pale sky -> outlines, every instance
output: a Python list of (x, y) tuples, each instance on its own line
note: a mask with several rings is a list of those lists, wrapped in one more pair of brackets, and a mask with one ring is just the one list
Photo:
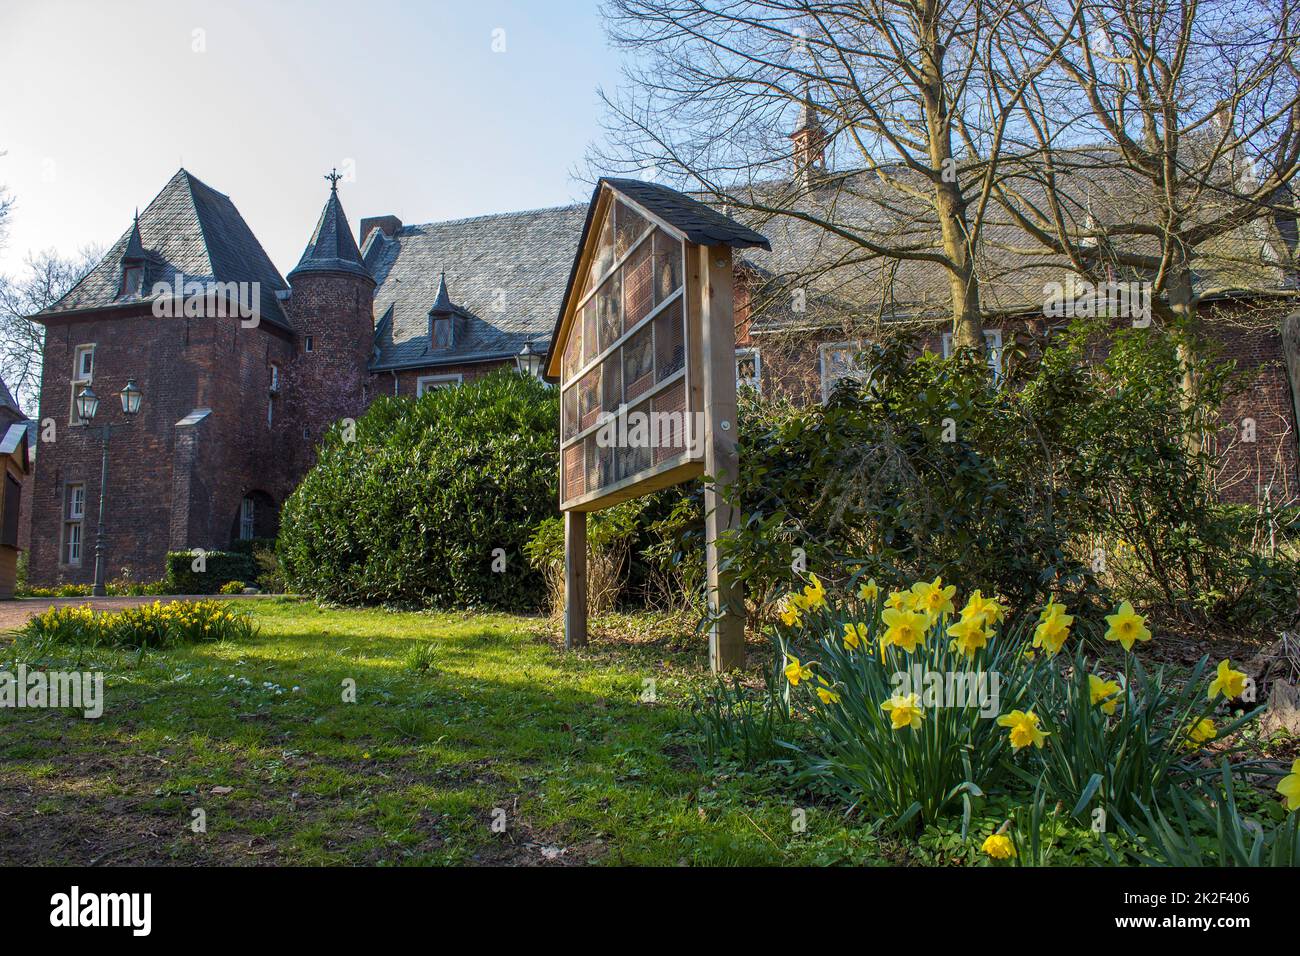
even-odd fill
[(296, 264), (328, 193), (322, 176), (333, 167), (356, 173), (339, 191), (354, 232), (363, 216), (393, 214), (409, 224), (587, 200), (590, 190), (575, 178), (588, 144), (600, 138), (597, 86), (612, 89), (618, 82), (619, 52), (608, 49), (595, 0), (387, 0), (373, 4), (290, 0), (0, 0), (0, 153), (0, 182), (17, 201), (0, 261), (0, 271), (15, 273), (28, 253), (52, 247), (67, 255), (93, 242), (107, 246), (128, 229), (135, 207), (145, 207), (180, 165), (233, 200), (283, 275)]

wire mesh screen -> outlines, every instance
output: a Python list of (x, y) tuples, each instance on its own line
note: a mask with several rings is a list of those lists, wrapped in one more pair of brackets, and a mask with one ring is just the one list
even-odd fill
[(652, 476), (657, 465), (674, 466), (690, 448), (687, 366), (688, 352), (684, 250), (680, 241), (617, 198), (610, 205), (596, 232), (580, 303), (563, 350), (561, 364), (561, 480), (564, 500), (599, 497), (602, 489), (631, 478)]

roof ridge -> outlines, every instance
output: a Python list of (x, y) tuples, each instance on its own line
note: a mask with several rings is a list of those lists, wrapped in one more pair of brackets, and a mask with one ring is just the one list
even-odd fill
[(395, 235), (400, 235), (409, 231), (434, 226), (460, 224), (487, 220), (530, 215), (539, 213), (556, 212), (572, 210), (581, 210), (587, 208), (585, 203), (576, 202), (567, 204), (512, 211), (506, 211), (452, 219), (434, 220), (424, 223), (406, 224)]

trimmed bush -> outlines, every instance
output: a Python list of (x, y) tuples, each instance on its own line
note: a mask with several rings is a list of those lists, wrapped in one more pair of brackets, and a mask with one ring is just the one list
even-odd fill
[(446, 607), (540, 608), (545, 602), (545, 581), (523, 555), (533, 527), (557, 511), (558, 447), (558, 394), (534, 378), (504, 370), (455, 388), (435, 390), (416, 400), (381, 397), (355, 425), (354, 435), (337, 426), (324, 437), (316, 465), (283, 506), (277, 552), (286, 586), (299, 593), (347, 604), (392, 604)]
[(233, 581), (241, 582), (255, 579), (257, 575), (256, 566), (251, 555), (217, 551), (204, 552), (202, 566), (203, 570), (194, 570), (194, 564), (198, 556), (197, 552), (184, 551), (167, 553), (165, 585), (168, 591), (175, 594), (219, 594), (222, 587)]

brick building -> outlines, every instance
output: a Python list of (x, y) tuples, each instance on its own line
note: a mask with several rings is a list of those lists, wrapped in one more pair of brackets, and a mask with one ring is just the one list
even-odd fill
[[(106, 576), (158, 579), (168, 550), (227, 548), (235, 539), (274, 534), (279, 506), (312, 463), (314, 444), (328, 424), (360, 414), (377, 394), (415, 397), (545, 353), (586, 214), (586, 204), (416, 225), (385, 215), (362, 219), (354, 240), (334, 182), (302, 259), (282, 278), (229, 199), (181, 169), (146, 207), (98, 265), (57, 304), (36, 317), (47, 327), (39, 419), (43, 427), (31, 495), (31, 581), (38, 584), (91, 581), (100, 460), (100, 429), (79, 423), (74, 406), (76, 392), (91, 385), (102, 401), (94, 425), (111, 424)], [(857, 374), (853, 355), (861, 342), (902, 331), (918, 333), (929, 349), (948, 351), (944, 312), (947, 280), (932, 267), (880, 265), (847, 278), (825, 265), (843, 256), (823, 232), (792, 218), (758, 221), (742, 215), (771, 240), (772, 252), (750, 250), (737, 258), (737, 378), (767, 394), (782, 393), (797, 401), (820, 401), (841, 376)], [(1292, 500), (1300, 491), (1296, 434), (1300, 325), (1277, 293), (1294, 289), (1287, 229), (1267, 223), (1265, 232), (1246, 238), (1261, 266), (1246, 280), (1209, 269), (1198, 273), (1203, 305), (1215, 316), (1253, 315), (1252, 323), (1226, 321), (1218, 334), (1225, 351), (1253, 377), (1250, 393), (1224, 415), (1226, 434), (1250, 416), (1259, 435), (1252, 445), (1225, 442), (1223, 457), (1230, 498)], [(1003, 261), (985, 290), (990, 316), (985, 335), (993, 365), (1018, 337), (1044, 329), (1043, 273), (1065, 277), (1065, 269), (1036, 259), (1031, 267)], [(813, 179), (824, 142), (805, 120), (793, 139), (801, 201), (869, 221), (871, 179), (837, 176), (834, 190)], [(115, 397), (130, 379), (144, 391), (141, 412), (128, 421)]]

